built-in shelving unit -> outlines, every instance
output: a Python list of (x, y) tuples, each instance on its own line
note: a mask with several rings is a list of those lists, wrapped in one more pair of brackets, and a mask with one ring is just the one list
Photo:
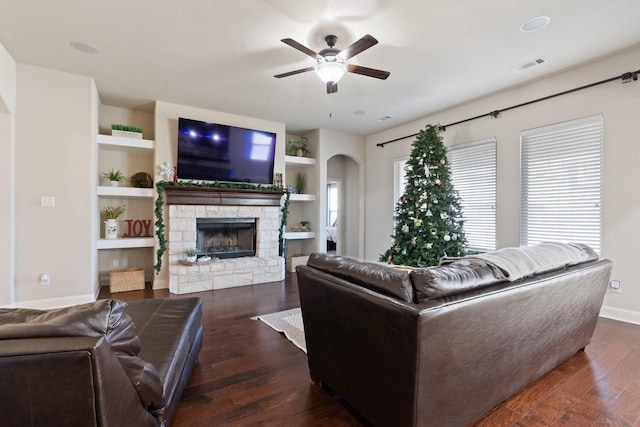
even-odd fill
[(288, 165), (306, 165), (311, 166), (316, 164), (316, 160), (313, 158), (306, 157), (296, 156), (285, 155), (285, 164)]
[[(310, 186), (308, 186), (303, 194), (290, 194), (289, 217), (289, 222), (285, 228), (284, 238), (287, 242), (287, 251), (288, 255), (298, 255), (302, 253), (310, 253), (316, 237), (316, 232), (312, 231), (304, 232), (291, 230), (301, 221), (309, 221), (314, 217), (311, 214), (316, 208), (317, 195), (315, 193), (316, 189)], [(289, 185), (296, 185), (296, 175), (299, 173), (304, 173), (308, 175), (313, 175), (316, 164), (316, 158), (293, 156), (286, 155), (285, 158), (285, 183)], [(310, 226), (312, 230), (318, 225), (311, 223)]]
[(98, 239), (97, 244), (97, 249), (115, 249), (138, 248), (153, 247), (155, 241), (153, 237), (142, 237), (140, 238), (130, 238), (108, 239)]
[(151, 188), (121, 187), (98, 186), (97, 189), (97, 195), (101, 197), (108, 198), (108, 197), (115, 198), (154, 198), (154, 190)]
[(148, 153), (155, 150), (155, 141), (151, 140), (131, 138), (121, 137), (99, 134), (97, 137), (97, 142), (100, 149), (114, 150), (114, 151), (134, 153)]
[[(153, 176), (156, 144), (154, 140), (131, 138), (99, 134), (96, 138), (98, 157), (96, 166), (99, 180), (96, 193), (99, 214), (96, 241), (96, 247), (98, 251), (98, 271), (103, 280), (108, 271), (113, 268), (135, 268), (144, 267), (149, 280), (152, 275), (153, 256), (155, 241), (153, 234), (153, 220), (154, 216), (153, 203), (156, 194), (154, 188), (139, 188), (131, 186), (128, 179), (137, 172), (146, 172)], [(106, 206), (117, 206), (126, 205), (126, 211), (119, 219), (119, 231), (117, 239), (105, 239), (103, 219), (100, 212)], [(128, 178), (117, 187), (111, 186), (102, 175), (112, 168), (119, 169)], [(136, 232), (133, 237), (123, 237), (130, 227)], [(151, 225), (144, 229), (140, 228), (141, 221)], [(132, 228), (133, 221), (137, 222), (138, 227)]]
[(284, 234), (284, 238), (288, 240), (292, 240), (309, 239), (317, 237), (315, 232), (285, 232)]
[[(107, 168), (113, 167), (123, 170), (125, 176), (130, 177), (133, 173), (138, 172), (137, 168), (152, 168), (155, 141), (151, 140), (121, 137), (99, 134), (97, 140), (99, 151), (98, 168), (100, 172)], [(154, 196), (154, 188), (141, 188), (125, 186), (97, 186), (96, 193), (99, 199), (100, 209), (105, 203), (100, 203), (100, 199), (116, 199), (126, 204), (132, 200), (141, 199), (153, 200)], [(103, 239), (98, 237), (97, 249), (117, 249), (145, 247), (153, 247), (153, 237), (137, 238)], [(153, 216), (152, 206), (149, 202), (149, 217)], [(137, 210), (134, 212), (140, 212), (140, 206), (136, 206)], [(111, 161), (110, 166), (104, 164)], [(138, 159), (137, 163), (131, 159)]]
[(313, 194), (291, 194), (290, 197), (290, 201), (295, 202), (315, 201), (317, 197)]

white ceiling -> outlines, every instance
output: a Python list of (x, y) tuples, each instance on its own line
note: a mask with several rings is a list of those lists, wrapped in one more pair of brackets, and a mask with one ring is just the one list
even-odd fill
[[(640, 0), (199, 0), (0, 0), (0, 41), (17, 62), (95, 77), (102, 104), (147, 110), (158, 100), (286, 123), (288, 132), (301, 134), (310, 129), (323, 128), (367, 135), (419, 118), (451, 106), (571, 67), (640, 43)], [(315, 60), (279, 41), (288, 36), (318, 52), (325, 47), (323, 37), (331, 33), (339, 37), (336, 47), (342, 49), (368, 33), (380, 41), (348, 62), (392, 72), (386, 81), (349, 73), (340, 81), (338, 94), (327, 95), (324, 85), (312, 71), (276, 80), (273, 75), (313, 65)], [(542, 14), (551, 17), (550, 25), (536, 32), (524, 33), (518, 29), (525, 20)], [(549, 62), (517, 74), (512, 68), (543, 55)], [(83, 41), (96, 47), (99, 53), (85, 54), (70, 47), (70, 41)]]

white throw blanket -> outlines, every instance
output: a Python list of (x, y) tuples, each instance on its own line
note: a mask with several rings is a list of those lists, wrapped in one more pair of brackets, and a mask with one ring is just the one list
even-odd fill
[(442, 258), (439, 265), (458, 263), (469, 265), (486, 265), (493, 269), (496, 279), (514, 281), (525, 277), (575, 264), (597, 259), (598, 255), (587, 245), (575, 243), (544, 242), (534, 246), (504, 248), (496, 251), (458, 258)]

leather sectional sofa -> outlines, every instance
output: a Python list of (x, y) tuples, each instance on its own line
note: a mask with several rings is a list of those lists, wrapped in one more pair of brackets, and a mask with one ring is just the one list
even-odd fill
[(441, 261), (441, 266), (423, 269), (404, 269), (321, 254), (312, 254), (306, 266), (297, 266), (297, 273), (310, 373), (314, 382), (330, 389), (374, 426), (464, 426), (481, 418), (502, 402), (583, 349), (591, 340), (613, 265), (583, 245), (543, 244), (532, 248), (509, 248), (481, 256)]
[(202, 344), (201, 303), (199, 298), (144, 299), (127, 303), (112, 299), (55, 310), (0, 309), (0, 424), (10, 426), (137, 426), (166, 426), (170, 425)]

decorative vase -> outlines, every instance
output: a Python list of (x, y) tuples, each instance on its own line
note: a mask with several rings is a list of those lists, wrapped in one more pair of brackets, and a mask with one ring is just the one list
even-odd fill
[(124, 137), (129, 138), (142, 139), (143, 135), (142, 133), (129, 131), (111, 129), (112, 136)]
[(188, 262), (195, 262), (197, 258), (197, 254), (196, 256), (187, 256), (186, 259)]
[(301, 157), (303, 156), (303, 150), (301, 149), (297, 149), (296, 152), (296, 156)]
[(119, 185), (119, 181), (115, 181), (113, 180), (111, 181), (110, 182), (112, 187), (118, 187)]
[(107, 219), (105, 222), (105, 238), (108, 239), (117, 239), (118, 237), (118, 223), (117, 219)]

